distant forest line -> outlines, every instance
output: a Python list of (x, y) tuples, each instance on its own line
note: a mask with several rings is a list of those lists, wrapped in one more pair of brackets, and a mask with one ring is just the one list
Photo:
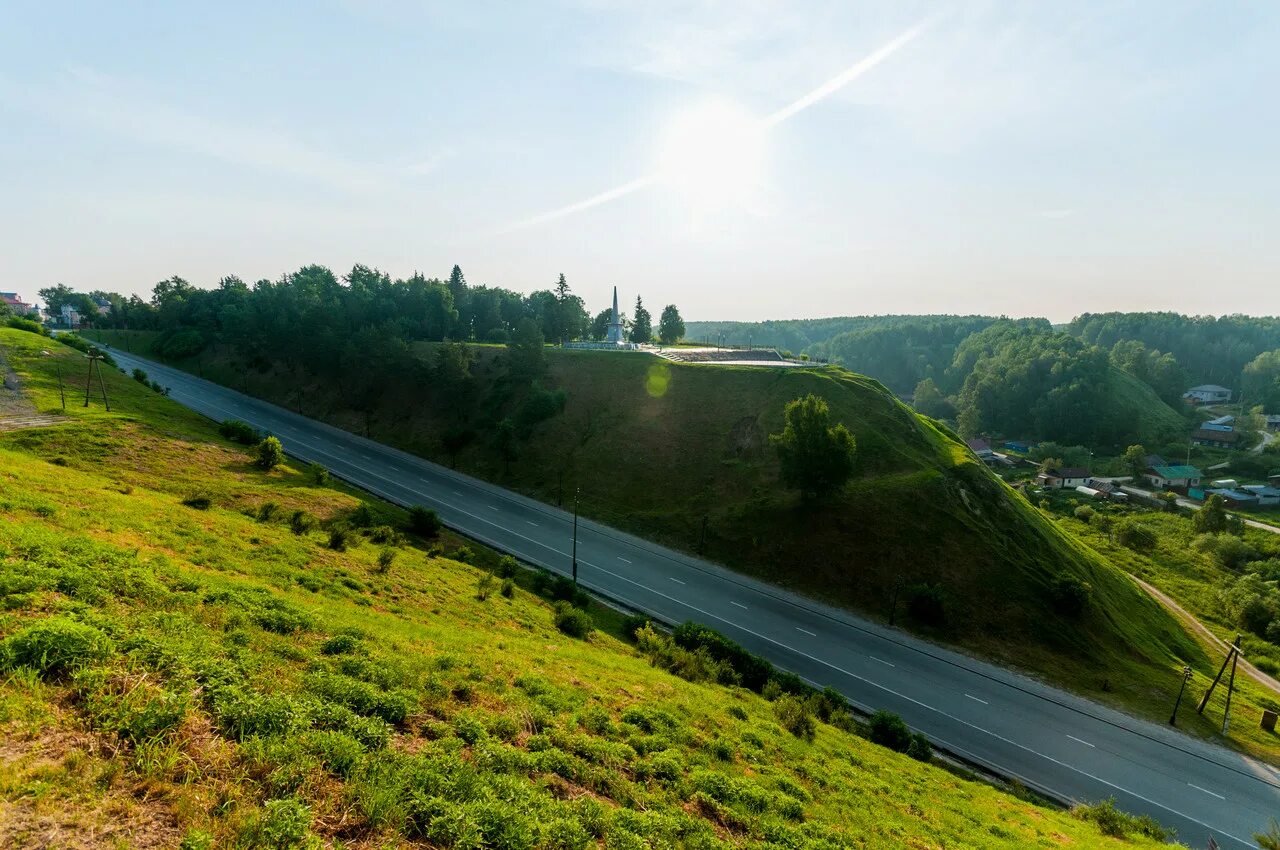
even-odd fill
[[(1193, 424), (1181, 396), (1192, 384), (1217, 383), (1243, 395), (1246, 405), (1280, 413), (1280, 317), (1198, 317), (1166, 312), (1084, 314), (1058, 328), (1045, 319), (936, 315), (873, 316), (758, 322), (683, 322), (671, 304), (652, 335), (682, 333), (685, 340), (764, 345), (829, 361), (875, 378), (927, 415), (953, 423), (963, 436), (990, 435), (1116, 448), (1138, 440), (1157, 445), (1182, 439)], [(156, 283), (149, 299), (106, 292), (82, 293), (61, 285), (40, 292), (50, 308), (72, 303), (100, 327), (159, 331), (155, 354), (173, 360), (194, 356), (214, 345), (252, 362), (296, 365), (318, 374), (366, 376), (372, 364), (397, 361), (415, 341), (535, 342), (601, 338), (609, 322), (609, 310), (592, 316), (562, 278), (556, 287), (526, 295), (499, 287), (471, 286), (456, 265), (447, 280), (415, 275), (402, 281), (360, 264), (343, 276), (314, 264), (278, 278), (249, 284), (233, 276), (206, 290), (177, 277)], [(638, 298), (629, 326), (649, 334), (650, 315)], [(111, 308), (98, 313), (93, 299), (105, 300)]]

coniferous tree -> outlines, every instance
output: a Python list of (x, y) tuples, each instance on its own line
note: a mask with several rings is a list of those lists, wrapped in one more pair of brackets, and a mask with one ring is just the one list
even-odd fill
[(637, 295), (635, 311), (631, 326), (629, 338), (632, 343), (649, 343), (653, 338), (651, 319), (651, 315), (643, 305), (641, 297)]

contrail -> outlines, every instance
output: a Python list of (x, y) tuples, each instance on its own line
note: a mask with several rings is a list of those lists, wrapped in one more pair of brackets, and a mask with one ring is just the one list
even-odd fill
[[(871, 70), (915, 38), (936, 19), (929, 18), (905, 31), (835, 77), (767, 117), (762, 123), (767, 129), (778, 124), (835, 93)], [(659, 175), (655, 171), (588, 198), (511, 224), (499, 230), (499, 235), (536, 226), (616, 200), (653, 184)]]

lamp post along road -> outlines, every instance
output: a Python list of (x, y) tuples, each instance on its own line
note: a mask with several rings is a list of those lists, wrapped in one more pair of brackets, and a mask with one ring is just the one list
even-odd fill
[(578, 526), (578, 508), (580, 488), (575, 488), (573, 523), (572, 556), (572, 579), (576, 587), (578, 580), (578, 562), (577, 558)]
[(1169, 721), (1170, 726), (1176, 726), (1176, 719), (1179, 705), (1187, 684), (1192, 677), (1193, 671), (1189, 666), (1184, 666), (1179, 691)]

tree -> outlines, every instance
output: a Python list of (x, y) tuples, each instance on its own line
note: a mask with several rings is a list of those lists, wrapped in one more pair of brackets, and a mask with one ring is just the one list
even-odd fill
[(799, 491), (807, 498), (821, 496), (839, 489), (852, 476), (856, 447), (855, 439), (843, 424), (832, 425), (828, 403), (817, 395), (812, 394), (787, 404), (784, 411), (785, 427), (780, 433), (770, 435), (770, 441), (778, 454), (783, 482)]
[(598, 341), (604, 340), (607, 336), (609, 326), (612, 321), (612, 308), (604, 310), (597, 314), (590, 324), (588, 334), (590, 339)]
[(1261, 353), (1244, 367), (1241, 382), (1243, 398), (1250, 404), (1262, 405), (1266, 410), (1280, 410), (1280, 349)]
[(1196, 532), (1201, 534), (1208, 533), (1214, 534), (1227, 531), (1229, 527), (1229, 517), (1226, 510), (1226, 502), (1220, 495), (1211, 494), (1200, 509), (1193, 514), (1193, 526)]
[(266, 471), (270, 471), (283, 462), (285, 457), (281, 442), (274, 436), (268, 436), (259, 443), (257, 449), (257, 465)]
[(507, 355), (509, 367), (514, 374), (524, 377), (531, 378), (541, 373), (545, 366), (544, 336), (536, 321), (530, 318), (524, 318), (519, 323), (511, 340), (507, 345)]
[(1135, 480), (1139, 480), (1147, 467), (1146, 460), (1147, 452), (1144, 446), (1139, 443), (1128, 447), (1121, 458), (1126, 469)]
[(955, 416), (955, 406), (940, 390), (933, 378), (926, 378), (917, 384), (912, 397), (912, 405), (917, 412), (936, 419), (949, 419)]
[(659, 340), (665, 345), (671, 345), (679, 341), (685, 335), (685, 325), (677, 308), (673, 303), (665, 307), (661, 315), (658, 332)]
[(651, 315), (643, 305), (641, 297), (637, 295), (635, 311), (628, 340), (634, 343), (649, 343), (652, 339)]

